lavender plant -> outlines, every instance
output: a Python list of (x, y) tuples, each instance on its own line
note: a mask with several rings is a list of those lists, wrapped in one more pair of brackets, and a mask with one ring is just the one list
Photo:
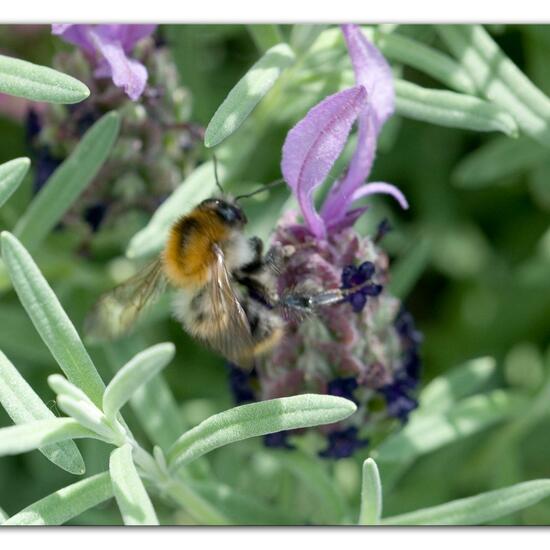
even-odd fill
[[(36, 115), (33, 148), (59, 152), (54, 172), (44, 177), (39, 191), (18, 211), (14, 203), (30, 166), (43, 175), (40, 156), (12, 160), (0, 165), (0, 213), (3, 225), (1, 265), (0, 402), (15, 425), (0, 429), (0, 455), (6, 457), (39, 450), (46, 461), (30, 452), (20, 460), (41, 460), (34, 479), (46, 487), (39, 500), (16, 510), (8, 499), (0, 503), (0, 520), (4, 525), (59, 524), (70, 522), (145, 524), (257, 524), (470, 525), (505, 521), (550, 495), (548, 474), (527, 482), (511, 449), (547, 419), (548, 383), (544, 361), (530, 346), (516, 346), (505, 359), (507, 383), (502, 383), (501, 361), (482, 353), (421, 384), (420, 357), (433, 369), (434, 343), (423, 353), (420, 334), (403, 304), (429, 264), (444, 264), (434, 251), (443, 250), (453, 267), (453, 245), (444, 250), (437, 237), (407, 237), (402, 216), (416, 217), (418, 192), (403, 193), (396, 185), (377, 181), (376, 150), (393, 157), (403, 117), (456, 130), (502, 133), (456, 166), (454, 181), (465, 188), (489, 187), (511, 172), (542, 169), (547, 143), (548, 98), (527, 79), (481, 26), (440, 26), (425, 33), (396, 26), (332, 26), (294, 25), (289, 33), (273, 24), (248, 27), (259, 56), (217, 107), (204, 133), (204, 146), (215, 149), (221, 183), (228, 192), (248, 191), (268, 173), (252, 161), (279, 128), (276, 159), (287, 185), (250, 203), (249, 233), (264, 238), (271, 248), (290, 251), (278, 281), (280, 292), (347, 289), (346, 301), (321, 312), (317, 318), (288, 318), (284, 340), (249, 373), (214, 361), (180, 333), (165, 329), (170, 308), (162, 301), (137, 332), (121, 342), (85, 347), (65, 308), (80, 320), (91, 295), (121, 279), (134, 262), (160, 251), (172, 221), (215, 192), (212, 161), (195, 143), (202, 135), (186, 106), (192, 92), (180, 87), (173, 56), (179, 44), (161, 45), (155, 26), (61, 25), (53, 31), (76, 47), (56, 55), (55, 66), (85, 82), (87, 87), (66, 75), (12, 60), (0, 63), (6, 91), (34, 101), (79, 102), (90, 89), (92, 97), (76, 107), (51, 106)], [(126, 256), (98, 266), (88, 258), (114, 253), (99, 232), (91, 234), (86, 260), (73, 232), (91, 205), (107, 200), (97, 178), (159, 200), (170, 192), (146, 224), (129, 239)], [(498, 462), (507, 464), (494, 489), (478, 494), (466, 484), (467, 498), (449, 498), (448, 484), (433, 482), (438, 470), (457, 461), (485, 476)], [(414, 485), (407, 496), (406, 481), (425, 463), (436, 495), (428, 502)], [(522, 275), (543, 288), (544, 239), (539, 256)], [(53, 488), (40, 473), (50, 461), (61, 473)], [(164, 163), (168, 161), (169, 185), (153, 190)], [(423, 72), (430, 88), (410, 79), (409, 68)], [(48, 388), (37, 389), (45, 372), (56, 401), (48, 401)], [(543, 205), (546, 194), (539, 181), (530, 188)], [(402, 209), (394, 216), (388, 201), (377, 194), (390, 195)], [(88, 474), (72, 484), (68, 476)], [(230, 408), (230, 390), (239, 406)], [(115, 281), (105, 281), (105, 265)], [(25, 312), (11, 297), (12, 287)], [(166, 129), (166, 139), (152, 139)]]

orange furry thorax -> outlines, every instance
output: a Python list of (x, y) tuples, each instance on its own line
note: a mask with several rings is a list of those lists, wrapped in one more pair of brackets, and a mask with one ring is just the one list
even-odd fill
[(181, 218), (172, 226), (165, 248), (163, 256), (164, 267), (166, 275), (172, 284), (181, 288), (196, 287), (201, 287), (208, 281), (209, 273), (209, 267), (215, 259), (212, 244), (223, 242), (229, 235), (229, 229), (213, 212), (199, 207), (194, 209), (191, 213)]

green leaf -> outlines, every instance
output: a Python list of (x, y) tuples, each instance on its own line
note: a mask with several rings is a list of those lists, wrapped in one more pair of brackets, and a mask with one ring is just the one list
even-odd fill
[[(201, 165), (192, 172), (162, 204), (155, 212), (146, 227), (134, 235), (129, 244), (126, 253), (129, 258), (145, 257), (160, 252), (164, 245), (171, 225), (181, 216), (185, 215), (203, 200), (210, 197), (216, 189), (213, 162), (209, 161)], [(224, 165), (218, 162), (218, 172), (221, 183), (223, 183), (225, 172)]]
[(0, 93), (12, 95), (35, 101), (41, 101), (53, 103), (68, 104), (81, 102), (90, 95), (89, 89), (82, 83), (74, 78), (47, 67), (38, 65), (6, 56), (0, 54)]
[(427, 414), (432, 414), (448, 410), (460, 399), (470, 395), (481, 388), (496, 372), (496, 361), (491, 357), (484, 357), (470, 360), (464, 364), (453, 369), (449, 372), (437, 377), (424, 388), (420, 396), (420, 409)]
[(125, 525), (159, 525), (158, 520), (149, 497), (135, 467), (132, 457), (132, 450), (130, 444), (125, 445), (116, 449), (111, 453), (109, 467), (113, 488), (114, 495), (122, 515), (123, 519)]
[(1, 508), (0, 509), (0, 524), (3, 524), (9, 517), (7, 513)]
[[(148, 384), (140, 386), (129, 401), (134, 413), (140, 422), (150, 440), (155, 444), (160, 446), (165, 453), (182, 432), (184, 428), (179, 409), (170, 388), (161, 375), (149, 380)], [(108, 344), (105, 348), (108, 361), (116, 374), (118, 366), (126, 362), (137, 352), (144, 347), (140, 342), (134, 344), (135, 336), (130, 341), (126, 340)], [(131, 344), (128, 349), (124, 349), (127, 342)]]
[(293, 51), (301, 55), (306, 53), (314, 43), (322, 32), (327, 28), (327, 24), (293, 24), (290, 36), (290, 45)]
[(207, 500), (200, 494), (185, 483), (177, 480), (166, 487), (166, 493), (194, 519), (204, 525), (227, 525), (232, 523), (224, 514), (219, 511)]
[(58, 374), (54, 374), (49, 376), (47, 380), (50, 387), (57, 395), (62, 395), (67, 396), (77, 401), (85, 401), (91, 403), (87, 395), (79, 388), (70, 382), (63, 376)]
[(401, 431), (387, 439), (377, 448), (375, 457), (377, 461), (407, 461), (473, 434), (516, 413), (525, 405), (525, 401), (517, 395), (500, 390), (496, 390), (489, 393), (475, 396), (463, 400), (447, 411), (431, 415), (413, 414), (410, 421)]
[(452, 182), (461, 188), (477, 189), (506, 182), (506, 176), (515, 175), (541, 165), (548, 156), (548, 150), (527, 136), (515, 140), (511, 140), (505, 137), (498, 137), (483, 145), (468, 155), (464, 156), (456, 166), (452, 175)]
[(89, 437), (97, 438), (97, 435), (83, 427), (77, 422), (70, 418), (55, 418), (47, 420), (39, 420), (0, 429), (0, 456), (13, 455), (22, 453), (70, 439)]
[(119, 132), (120, 118), (117, 112), (110, 112), (105, 115), (92, 126), (84, 135), (77, 146), (71, 154), (53, 174), (39, 192), (19, 220), (14, 230), (14, 234), (29, 248), (35, 248), (57, 224), (87, 186), (93, 180), (108, 157)]
[(325, 464), (320, 462), (318, 457), (313, 457), (301, 451), (295, 451), (291, 453), (283, 451), (278, 456), (279, 461), (299, 480), (315, 495), (315, 499), (319, 504), (324, 516), (326, 522), (332, 524), (339, 523), (345, 519), (348, 513), (347, 505), (331, 476), (327, 472), (325, 468)]
[(400, 79), (395, 79), (396, 97), (396, 112), (406, 117), (439, 125), (483, 132), (499, 131), (511, 136), (517, 136), (517, 125), (513, 117), (501, 107), (473, 96), (447, 91), (428, 89)]
[(209, 502), (213, 502), (222, 512), (236, 524), (245, 525), (283, 525), (292, 524), (292, 517), (290, 515), (283, 515), (271, 505), (251, 495), (245, 494), (240, 490), (234, 488), (219, 481), (192, 481), (190, 480), (185, 483), (202, 497), (206, 498)]
[(16, 190), (26, 175), (30, 166), (30, 159), (23, 157), (6, 162), (0, 165), (0, 207), (5, 203)]
[(2, 256), (14, 287), (21, 302), (42, 339), (68, 378), (88, 395), (96, 405), (101, 406), (104, 385), (77, 332), (55, 295), (32, 258), (20, 242), (8, 232), (2, 232), (1, 237)]
[(257, 47), (261, 53), (278, 44), (284, 41), (279, 25), (273, 24), (253, 24), (251, 25), (247, 25), (248, 30)]
[(206, 147), (213, 147), (219, 144), (237, 130), (250, 114), (254, 108), (273, 86), (284, 69), (290, 66), (295, 58), (294, 54), (287, 44), (282, 43), (269, 49), (249, 70), (234, 87), (219, 107), (207, 127), (204, 140)]
[(169, 363), (173, 358), (175, 354), (175, 346), (171, 343), (163, 343), (151, 347), (138, 354), (123, 367), (114, 377), (106, 389), (103, 398), (103, 411), (108, 419), (114, 419), (119, 411), (133, 395), (141, 385), (145, 385)]
[(111, 426), (101, 411), (93, 404), (89, 401), (79, 400), (74, 399), (66, 395), (60, 395), (57, 399), (57, 403), (62, 411), (73, 418), (82, 426), (97, 434), (106, 441), (110, 442), (114, 442), (116, 437)]
[(550, 101), (513, 63), (508, 57), (504, 55), (496, 43), (480, 25), (438, 25), (437, 29), (440, 36), (461, 64), (467, 71), (481, 94), (513, 115), (521, 130), (546, 146), (550, 146), (550, 129), (548, 122), (550, 115)]
[(392, 275), (389, 287), (391, 294), (401, 299), (405, 299), (423, 273), (427, 266), (432, 253), (432, 240), (428, 237), (421, 237), (416, 239), (406, 254), (392, 265)]
[(361, 506), (358, 525), (375, 525), (380, 523), (382, 511), (382, 487), (380, 477), (376, 463), (371, 457), (364, 461), (363, 466), (361, 501)]
[(381, 524), (388, 525), (481, 525), (530, 506), (549, 496), (550, 496), (550, 480), (542, 479), (520, 483), (506, 488), (480, 494), (476, 496), (457, 500), (438, 506), (422, 509), (413, 512), (384, 519)]
[[(34, 391), (4, 354), (0, 350), (0, 401), (11, 419), (17, 424), (22, 424), (36, 420), (55, 419), (54, 415)], [(71, 473), (79, 475), (85, 473), (85, 463), (74, 442), (66, 441), (51, 446), (47, 446), (39, 449), (46, 457), (61, 468)]]
[(112, 484), (108, 472), (103, 472), (63, 488), (28, 506), (7, 520), (3, 525), (61, 525), (89, 509), (109, 499), (113, 496)]
[(248, 438), (285, 430), (333, 423), (348, 417), (356, 410), (355, 404), (348, 400), (333, 396), (309, 394), (269, 400), (240, 406), (210, 417), (194, 428), (182, 435), (174, 444), (168, 454), (168, 460), (171, 468), (177, 468), (219, 447)]
[(449, 56), (418, 41), (396, 33), (374, 32), (374, 43), (379, 47), (383, 54), (390, 59), (414, 68), (427, 74), (459, 92), (474, 95), (477, 89), (471, 78), (462, 66)]

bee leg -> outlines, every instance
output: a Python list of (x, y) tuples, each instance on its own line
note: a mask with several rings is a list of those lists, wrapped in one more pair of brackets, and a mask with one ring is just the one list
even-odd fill
[(281, 297), (278, 304), (285, 308), (293, 309), (305, 312), (310, 312), (322, 306), (335, 305), (341, 303), (345, 300), (345, 296), (340, 289), (336, 289), (315, 294), (295, 293), (290, 293)]

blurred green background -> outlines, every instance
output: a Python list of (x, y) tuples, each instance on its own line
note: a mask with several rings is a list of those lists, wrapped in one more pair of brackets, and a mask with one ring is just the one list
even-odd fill
[[(406, 195), (412, 208), (404, 213), (386, 199), (376, 199), (366, 226), (388, 216), (396, 229), (383, 242), (396, 265), (406, 257), (419, 266), (419, 276), (405, 301), (423, 334), (423, 384), (468, 359), (489, 355), (498, 361), (497, 375), (490, 381), (493, 387), (518, 387), (534, 396), (542, 387), (550, 369), (550, 156), (544, 152), (520, 157), (512, 138), (440, 127), (395, 116), (381, 143), (371, 180), (394, 182)], [(418, 459), (392, 486), (385, 487), (384, 515), (391, 515), (535, 478), (550, 478), (550, 447), (548, 437), (548, 410), (517, 437), (502, 436), (506, 426), (498, 425)], [(158, 31), (172, 51), (183, 83), (192, 93), (192, 121), (205, 126), (232, 86), (260, 54), (245, 25), (168, 25)], [(175, 342), (178, 356), (164, 373), (183, 420), (188, 426), (232, 405), (223, 360), (189, 340), (177, 323), (160, 315), (158, 321), (150, 320), (138, 336), (110, 350), (92, 348), (92, 353), (106, 381), (112, 376), (112, 368), (146, 345), (162, 341)], [(112, 286), (113, 259), (122, 258), (129, 238), (148, 221), (144, 215), (136, 215), (131, 224), (98, 236), (92, 254), (79, 255), (74, 236), (59, 229), (34, 256), (77, 328), (100, 292)], [(44, 400), (54, 399), (45, 377), (58, 370), (2, 273), (0, 281), (0, 347)], [(210, 463), (217, 480), (267, 499), (284, 496), (285, 485), (292, 485), (292, 473), (273, 458), (278, 452), (263, 449), (260, 440), (250, 440), (214, 452)], [(75, 479), (35, 453), (0, 459), (0, 505), (10, 514)], [(550, 27), (545, 25), (495, 25), (488, 28), (504, 51), (542, 91), (550, 95)], [(48, 66), (55, 51), (68, 47), (50, 35), (48, 27), (29, 29), (30, 35), (0, 25), (0, 52)], [(282, 142), (290, 126), (275, 121), (255, 145), (254, 160), (246, 167), (248, 181), (270, 181), (280, 176), (279, 166)], [(0, 163), (29, 154), (25, 136), (25, 120), (5, 105), (0, 113)], [(368, 454), (367, 449), (356, 457), (325, 465), (353, 506), (359, 506), (360, 464)], [(0, 229), (10, 229), (32, 197), (32, 173), (15, 195), (0, 211)], [(288, 497), (298, 523), (323, 519), (315, 515), (315, 495), (306, 487)], [(106, 469), (109, 449), (98, 441), (79, 442), (90, 474)], [(545, 501), (499, 523), (550, 524), (550, 502)], [(475, 163), (475, 153), (489, 144), (510, 147), (510, 163)], [(84, 514), (71, 523), (120, 523), (112, 502)], [(398, 31), (440, 48), (440, 43), (431, 25), (400, 26)], [(402, 77), (427, 87), (442, 87), (423, 73), (404, 67)], [(156, 508), (164, 521), (189, 521), (167, 508)], [(133, 410), (125, 414), (145, 442), (148, 436), (140, 431)], [(0, 410), (0, 426), (12, 423)]]

